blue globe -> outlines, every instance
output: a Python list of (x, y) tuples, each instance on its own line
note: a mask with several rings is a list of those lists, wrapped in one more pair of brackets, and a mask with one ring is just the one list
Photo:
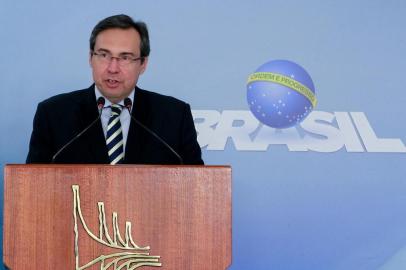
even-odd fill
[(251, 111), (258, 120), (265, 125), (275, 128), (288, 128), (294, 126), (304, 120), (317, 104), (314, 85), (311, 78), (304, 68), (293, 62), (286, 60), (273, 60), (262, 65), (249, 77), (247, 85), (247, 101)]

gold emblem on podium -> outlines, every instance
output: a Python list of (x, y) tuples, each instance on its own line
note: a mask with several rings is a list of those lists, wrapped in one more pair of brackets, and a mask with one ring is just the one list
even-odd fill
[[(100, 262), (100, 270), (107, 270), (111, 269), (116, 270), (131, 270), (145, 266), (154, 267), (161, 267), (162, 263), (159, 262), (160, 256), (153, 256), (149, 254), (150, 246), (142, 247), (138, 246), (133, 240), (131, 230), (131, 222), (125, 222), (125, 233), (124, 240), (121, 235), (119, 229), (117, 212), (113, 212), (112, 217), (112, 238), (110, 235), (106, 220), (106, 216), (103, 202), (98, 202), (99, 220), (99, 237), (92, 233), (88, 227), (82, 214), (80, 202), (79, 185), (72, 185), (73, 197), (74, 234), (75, 234), (74, 244), (75, 262), (75, 270), (84, 270)], [(79, 258), (79, 247), (78, 218), (86, 232), (93, 240), (105, 246), (119, 250), (120, 252), (105, 255), (101, 255), (86, 264), (80, 265)]]

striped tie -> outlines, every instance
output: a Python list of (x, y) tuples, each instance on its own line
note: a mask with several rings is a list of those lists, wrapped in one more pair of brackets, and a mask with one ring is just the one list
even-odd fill
[(124, 157), (123, 142), (123, 138), (121, 124), (120, 120), (121, 106), (116, 104), (111, 104), (111, 115), (108, 123), (107, 130), (106, 142), (108, 150), (108, 154), (110, 158), (110, 164), (115, 164), (122, 163)]

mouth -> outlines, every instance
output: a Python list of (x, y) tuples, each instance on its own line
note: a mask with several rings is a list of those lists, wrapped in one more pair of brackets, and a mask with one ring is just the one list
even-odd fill
[(108, 87), (113, 88), (117, 87), (119, 85), (119, 81), (117, 80), (112, 79), (109, 79), (105, 80), (105, 81)]

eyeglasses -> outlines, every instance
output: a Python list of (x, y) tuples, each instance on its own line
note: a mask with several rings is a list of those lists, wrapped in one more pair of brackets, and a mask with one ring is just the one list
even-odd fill
[(115, 57), (108, 53), (104, 52), (92, 52), (92, 55), (101, 63), (106, 64), (110, 64), (114, 58), (115, 59), (116, 59), (119, 66), (123, 67), (128, 65), (139, 60), (143, 60), (145, 58), (143, 57), (139, 57), (135, 58), (129, 55), (124, 54), (117, 57)]

